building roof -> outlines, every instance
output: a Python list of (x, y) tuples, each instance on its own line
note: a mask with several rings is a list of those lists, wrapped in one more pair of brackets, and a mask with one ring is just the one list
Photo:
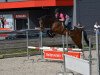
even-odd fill
[(56, 6), (73, 6), (73, 0), (27, 0), (27, 1), (13, 2), (0, 2), (0, 9), (11, 9), (20, 8), (24, 8), (37, 7), (43, 7)]

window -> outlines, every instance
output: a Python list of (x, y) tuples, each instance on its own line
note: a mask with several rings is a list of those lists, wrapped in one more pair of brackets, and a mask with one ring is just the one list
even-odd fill
[[(11, 14), (7, 14), (5, 15), (0, 15), (0, 28), (9, 28), (13, 30), (14, 30), (14, 22), (13, 15)], [(1, 20), (3, 19), (5, 20), (3, 20), (4, 24), (3, 24)]]

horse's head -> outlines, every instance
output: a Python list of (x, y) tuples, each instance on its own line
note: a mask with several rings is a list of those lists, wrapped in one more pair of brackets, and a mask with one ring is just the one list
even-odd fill
[(52, 17), (48, 15), (45, 15), (39, 18), (39, 20), (40, 27), (42, 27), (47, 28), (52, 26), (52, 24), (54, 21)]
[(54, 35), (51, 28), (52, 28), (53, 22), (54, 22), (54, 18), (52, 16), (46, 15), (39, 18), (39, 20), (40, 28), (42, 32), (45, 28), (49, 28), (51, 29), (47, 31), (47, 34), (49, 37), (53, 37)]

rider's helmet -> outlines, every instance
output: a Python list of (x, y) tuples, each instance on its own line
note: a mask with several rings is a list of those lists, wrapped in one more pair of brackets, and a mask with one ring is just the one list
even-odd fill
[(55, 11), (55, 13), (60, 13), (61, 12), (60, 8), (56, 8)]

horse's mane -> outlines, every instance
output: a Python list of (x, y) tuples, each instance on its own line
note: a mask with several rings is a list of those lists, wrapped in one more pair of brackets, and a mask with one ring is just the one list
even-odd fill
[(52, 20), (56, 19), (52, 16), (50, 15), (46, 15), (42, 16), (38, 19), (41, 20), (45, 20), (45, 21), (49, 19), (54, 19)]

